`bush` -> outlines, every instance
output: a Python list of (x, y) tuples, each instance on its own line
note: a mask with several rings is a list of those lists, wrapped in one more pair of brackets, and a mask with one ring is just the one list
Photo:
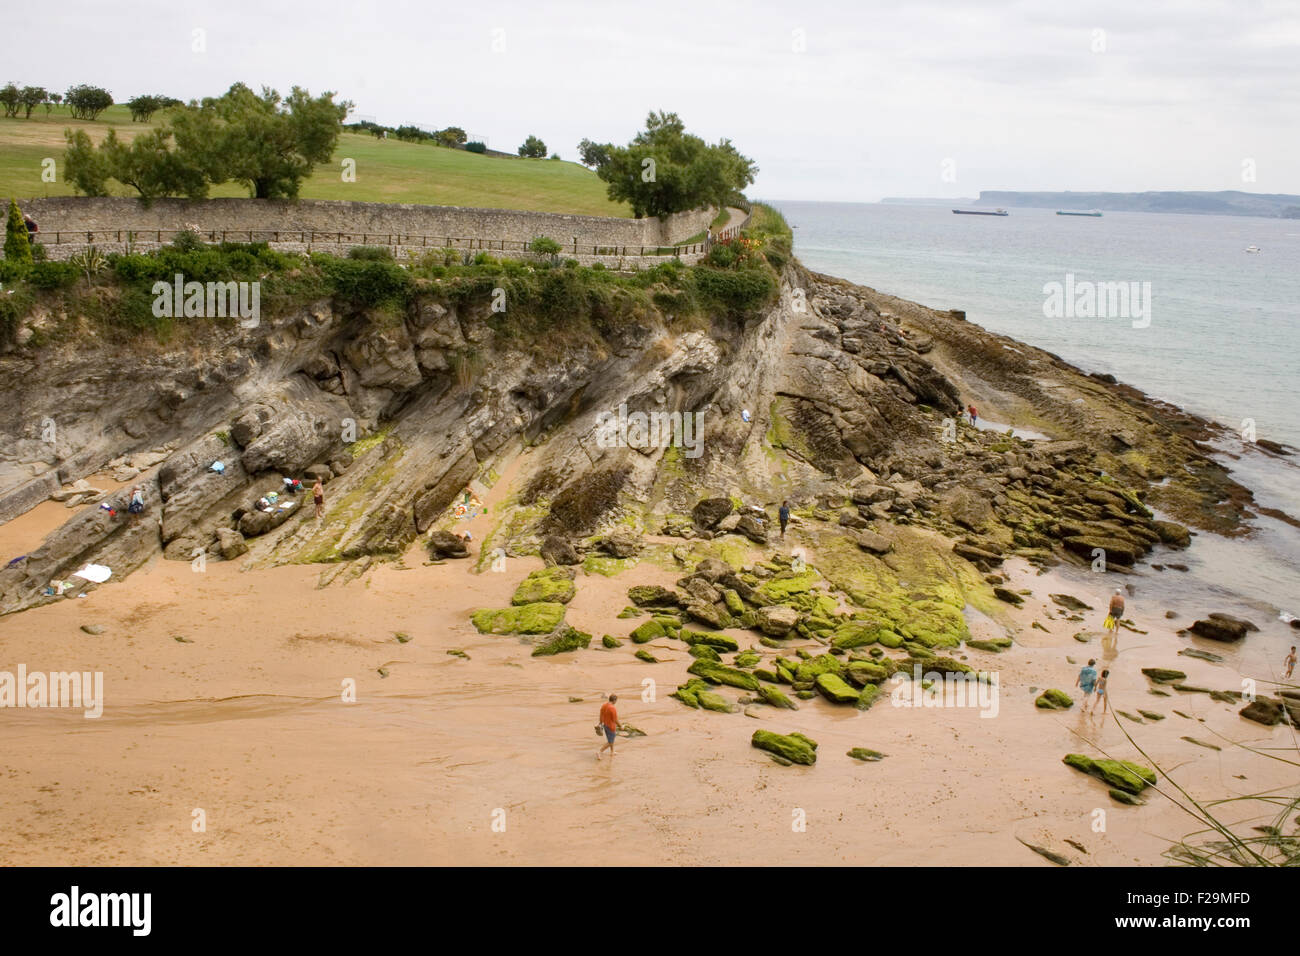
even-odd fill
[(394, 261), (394, 257), (391, 249), (387, 247), (363, 246), (349, 248), (347, 255), (350, 260), (368, 261)]
[(4, 248), (5, 260), (29, 264), (33, 261), (28, 232), (22, 214), (15, 200), (11, 199), (6, 225)]
[(484, 143), (477, 141), (467, 142), (464, 146), (465, 150), (470, 152), (482, 154), (486, 152), (486, 146)]
[(408, 272), (392, 261), (340, 259), (321, 257), (320, 262), (323, 271), (331, 282), (336, 294), (366, 305), (405, 304), (413, 291), (413, 282)]
[(531, 241), (528, 248), (535, 254), (552, 256), (556, 255), (562, 250), (562, 246), (555, 240), (545, 236), (540, 236)]
[(27, 276), (27, 280), (33, 287), (44, 290), (50, 290), (73, 286), (80, 277), (80, 272), (76, 266), (70, 262), (50, 261), (37, 261), (32, 267)]

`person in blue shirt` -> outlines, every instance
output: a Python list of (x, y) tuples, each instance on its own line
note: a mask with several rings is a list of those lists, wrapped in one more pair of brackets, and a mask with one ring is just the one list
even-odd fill
[(783, 500), (778, 513), (781, 536), (782, 540), (785, 534), (787, 525), (790, 517), (790, 511), (788, 501)]
[(1098, 676), (1095, 667), (1096, 662), (1095, 659), (1090, 659), (1085, 667), (1082, 668), (1076, 680), (1076, 686), (1083, 691), (1085, 703), (1091, 696), (1095, 688)]

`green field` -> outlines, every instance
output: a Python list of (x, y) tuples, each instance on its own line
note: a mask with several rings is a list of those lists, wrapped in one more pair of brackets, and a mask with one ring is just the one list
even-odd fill
[[(518, 159), (484, 156), (463, 151), (344, 132), (330, 167), (320, 167), (302, 186), (301, 198), (410, 203), (515, 209), (630, 218), (631, 208), (606, 198), (606, 185), (591, 171), (574, 162), (544, 159)], [(98, 143), (113, 126), (125, 140), (153, 126), (131, 122), (127, 107), (113, 105), (94, 122), (72, 119), (64, 107), (56, 107), (48, 114), (39, 106), (29, 119), (0, 117), (0, 197), (28, 198), (74, 194), (70, 186), (61, 180), (65, 128), (84, 129)], [(61, 181), (50, 183), (41, 181), (42, 159), (53, 157)], [(249, 195), (243, 187), (228, 183), (211, 190), (212, 197), (237, 197)], [(355, 160), (356, 182), (343, 182), (341, 162), (346, 158)], [(134, 190), (114, 184), (119, 195), (135, 195)]]

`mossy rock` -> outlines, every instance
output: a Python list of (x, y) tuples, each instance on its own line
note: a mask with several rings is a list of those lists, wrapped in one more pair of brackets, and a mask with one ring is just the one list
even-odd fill
[(1188, 677), (1184, 672), (1175, 669), (1159, 668), (1142, 668), (1141, 672), (1151, 680), (1160, 683), (1173, 683), (1183, 681)]
[(876, 762), (882, 760), (886, 755), (880, 752), (866, 748), (858, 747), (854, 747), (847, 752), (847, 756), (854, 759), (866, 762)]
[(748, 611), (738, 592), (729, 588), (722, 591), (723, 600), (729, 612), (734, 616), (742, 616)]
[(1049, 689), (1042, 692), (1035, 700), (1036, 707), (1043, 709), (1061, 710), (1070, 708), (1074, 703), (1071, 697), (1063, 691), (1056, 689)]
[(851, 620), (840, 624), (835, 627), (831, 637), (832, 648), (848, 649), (875, 644), (881, 638), (882, 632), (889, 631), (888, 626), (877, 621)]
[(901, 635), (891, 631), (885, 631), (880, 634), (878, 638), (880, 644), (887, 648), (893, 649), (897, 649), (901, 647), (904, 639)]
[(735, 706), (717, 693), (707, 690), (698, 690), (695, 695), (700, 707), (707, 710), (724, 713), (731, 713), (735, 711)]
[(575, 572), (573, 568), (559, 565), (555, 565), (533, 571), (520, 583), (511, 600), (512, 605), (519, 606), (543, 602), (567, 604), (577, 594), (574, 579)]
[(774, 669), (762, 668), (755, 668), (752, 672), (754, 676), (763, 681), (775, 684), (780, 682), (779, 677)]
[(557, 628), (564, 617), (565, 609), (564, 604), (549, 602), (541, 602), (499, 609), (484, 609), (474, 612), (471, 619), (479, 633), (504, 634), (549, 634)]
[(845, 668), (844, 676), (851, 682), (860, 686), (867, 684), (878, 684), (891, 676), (890, 668), (879, 663), (868, 661), (850, 661)]
[(721, 663), (721, 658), (716, 649), (708, 645), (701, 644), (693, 645), (688, 648), (688, 653), (692, 658), (708, 660)]
[(795, 696), (802, 700), (807, 700), (815, 698), (817, 695), (815, 691), (809, 690), (799, 690), (795, 692)]
[(1139, 709), (1139, 714), (1150, 720), (1157, 721), (1165, 719), (1165, 715), (1155, 712), (1143, 709)]
[(663, 626), (657, 620), (650, 620), (637, 627), (629, 636), (634, 643), (643, 644), (655, 639), (667, 636)]
[(1134, 794), (1139, 794), (1148, 786), (1157, 782), (1157, 776), (1151, 769), (1129, 761), (1119, 761), (1108, 759), (1096, 760), (1081, 754), (1072, 753), (1063, 758), (1063, 762), (1072, 767), (1097, 777), (1113, 787)]
[(683, 629), (680, 636), (681, 640), (690, 645), (703, 644), (713, 647), (722, 652), (737, 652), (739, 648), (738, 641), (729, 635), (718, 633), (705, 632)]
[[(756, 604), (763, 606), (783, 604), (805, 610), (810, 610), (815, 598), (802, 599), (822, 581), (821, 575), (814, 570), (808, 569), (802, 572), (782, 570), (775, 577), (764, 582), (756, 588)], [(809, 604), (806, 609), (800, 604)]]
[(1140, 806), (1145, 805), (1145, 801), (1140, 800), (1135, 795), (1120, 789), (1112, 788), (1108, 790), (1109, 796), (1118, 802), (1129, 805)]
[(676, 607), (680, 605), (680, 598), (674, 591), (659, 585), (640, 585), (632, 587), (628, 590), (628, 597), (637, 607)]
[(791, 732), (788, 736), (802, 741), (815, 752), (818, 748), (818, 743), (812, 739), (799, 732)]
[(914, 657), (900, 662), (900, 670), (913, 670), (915, 665), (919, 665), (923, 674), (937, 673), (945, 675), (950, 674), (970, 674), (976, 672), (970, 666), (947, 657), (918, 658)]
[(579, 631), (571, 626), (567, 625), (554, 636), (533, 649), (531, 656), (548, 656), (589, 647), (592, 637), (589, 633)]
[(745, 690), (754, 691), (759, 688), (759, 681), (747, 672), (702, 659), (696, 659), (688, 669), (688, 673), (699, 677), (713, 684), (725, 684)]
[(965, 643), (967, 647), (986, 651), (996, 652), (1000, 652), (1009, 648), (1013, 645), (1012, 639), (1005, 637), (994, 637), (996, 638), (969, 640)]
[(622, 641), (610, 635), (607, 634), (602, 637), (602, 643), (605, 648), (612, 649), (622, 646)]
[(756, 692), (761, 700), (765, 703), (778, 708), (797, 710), (798, 706), (779, 690), (768, 685), (760, 684)]
[(748, 668), (756, 666), (762, 659), (759, 653), (751, 649), (742, 652), (737, 655), (733, 662), (735, 667)]
[(679, 686), (672, 696), (693, 709), (699, 709), (698, 692), (709, 690), (709, 684), (697, 678), (693, 678), (686, 683)]
[(779, 682), (793, 685), (794, 679), (793, 672), (787, 667), (778, 662), (776, 666), (776, 672)]
[(852, 687), (836, 674), (830, 673), (821, 673), (816, 678), (816, 689), (827, 699), (834, 703), (856, 703), (860, 693)]
[(837, 676), (843, 673), (845, 664), (831, 654), (821, 654), (800, 663), (794, 674), (795, 680), (800, 682), (809, 681), (815, 681), (821, 674), (833, 674)]
[(769, 752), (793, 763), (810, 766), (816, 763), (815, 745), (810, 747), (807, 738), (800, 735), (784, 735), (760, 729), (755, 731), (751, 738), (751, 746)]
[(661, 662), (648, 650), (643, 648), (636, 651), (634, 656), (641, 661), (648, 663), (657, 663)]
[(630, 606), (624, 608), (616, 617), (620, 619), (626, 619), (638, 617), (643, 613), (640, 609)]
[(878, 685), (872, 684), (868, 684), (862, 688), (858, 695), (856, 703), (856, 708), (863, 711), (867, 710), (878, 700), (882, 693), (881, 689)]

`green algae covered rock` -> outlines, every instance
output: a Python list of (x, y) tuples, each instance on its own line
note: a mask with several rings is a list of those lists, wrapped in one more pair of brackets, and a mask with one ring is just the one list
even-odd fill
[(882, 694), (880, 686), (873, 684), (868, 684), (862, 688), (858, 695), (856, 703), (856, 709), (864, 711), (870, 708)]
[(753, 650), (747, 650), (738, 654), (734, 660), (734, 665), (738, 667), (745, 668), (755, 667), (762, 659), (760, 654)]
[(838, 675), (843, 672), (845, 665), (837, 658), (829, 654), (822, 654), (799, 663), (794, 672), (794, 679), (799, 682), (814, 681), (819, 675), (828, 673)]
[(807, 738), (800, 735), (784, 735), (764, 730), (756, 730), (751, 739), (751, 746), (772, 753), (790, 762), (808, 766), (815, 764), (816, 760), (815, 745), (810, 746)]
[(504, 634), (548, 634), (555, 630), (562, 620), (565, 612), (564, 604), (550, 602), (541, 602), (500, 609), (485, 609), (474, 612), (471, 619), (479, 633)]
[(734, 712), (736, 708), (722, 696), (712, 691), (702, 689), (694, 692), (700, 707), (707, 710), (724, 713)]
[(759, 687), (759, 681), (747, 672), (702, 659), (696, 659), (688, 669), (688, 673), (699, 677), (712, 684), (725, 684), (745, 690), (756, 691)]
[(641, 624), (630, 634), (630, 638), (634, 643), (641, 644), (646, 643), (654, 639), (667, 636), (663, 626), (656, 620), (652, 619)]
[(531, 656), (547, 656), (589, 647), (592, 636), (588, 633), (579, 631), (571, 626), (566, 626), (549, 639), (533, 649)]
[(605, 648), (612, 649), (622, 646), (622, 642), (616, 638), (607, 634), (602, 637), (602, 643)]
[(518, 606), (542, 602), (567, 603), (576, 595), (576, 587), (574, 583), (575, 569), (571, 567), (556, 565), (532, 571), (518, 586), (511, 601), (512, 605)]
[(737, 616), (743, 615), (747, 610), (738, 592), (733, 589), (725, 589), (722, 593), (724, 602), (728, 610), (732, 615)]
[(850, 620), (836, 626), (831, 636), (832, 647), (842, 649), (848, 649), (875, 644), (881, 638), (882, 633), (890, 631), (888, 626), (877, 621), (861, 620)]
[(734, 652), (740, 650), (736, 639), (726, 634), (705, 632), (683, 629), (680, 636), (681, 640), (690, 645), (703, 644), (713, 647), (719, 651)]
[(1074, 768), (1099, 778), (1114, 788), (1133, 794), (1140, 794), (1147, 786), (1157, 783), (1157, 776), (1151, 769), (1129, 761), (1119, 761), (1108, 759), (1096, 760), (1081, 754), (1074, 753), (1065, 755), (1063, 762)]
[(869, 683), (877, 684), (888, 678), (891, 674), (891, 669), (887, 666), (871, 661), (854, 660), (847, 664), (843, 675), (852, 683), (862, 686)]
[(821, 575), (811, 569), (800, 572), (782, 571), (756, 588), (756, 603), (762, 606), (783, 604), (804, 610), (803, 604), (811, 604), (811, 599), (802, 599), (822, 581)]
[(626, 619), (640, 616), (643, 612), (637, 608), (628, 606), (624, 608), (617, 616), (620, 619)]
[(702, 659), (721, 663), (721, 658), (717, 651), (711, 646), (702, 644), (689, 646), (688, 652), (691, 657), (698, 659)]
[(1045, 709), (1063, 710), (1073, 706), (1073, 700), (1067, 693), (1057, 689), (1047, 689), (1035, 699), (1035, 707)]
[(847, 755), (855, 759), (866, 762), (874, 762), (882, 760), (886, 755), (880, 752), (866, 748), (854, 747), (847, 752)]
[(1154, 682), (1163, 683), (1172, 683), (1186, 680), (1187, 675), (1183, 672), (1175, 669), (1159, 668), (1142, 668), (1142, 673)]
[(638, 659), (648, 663), (657, 663), (661, 662), (648, 650), (643, 648), (636, 651), (634, 656)]
[(693, 678), (686, 683), (679, 686), (672, 696), (693, 709), (699, 709), (698, 695), (700, 691), (709, 691), (709, 685), (704, 681), (697, 678)]
[(860, 693), (834, 673), (823, 673), (818, 675), (815, 681), (816, 689), (825, 697), (833, 703), (856, 703)]
[(629, 589), (628, 596), (634, 605), (641, 607), (680, 607), (681, 599), (673, 590), (657, 585), (639, 585)]
[(1146, 803), (1132, 794), (1123, 790), (1113, 788), (1108, 790), (1109, 796), (1118, 802), (1130, 805), (1140, 806)]
[(967, 647), (986, 651), (999, 652), (1011, 647), (1013, 643), (1012, 639), (1007, 637), (996, 637), (988, 639), (975, 639), (966, 641)]
[(774, 707), (797, 710), (798, 706), (785, 695), (774, 687), (761, 684), (757, 690), (758, 697), (765, 703)]

